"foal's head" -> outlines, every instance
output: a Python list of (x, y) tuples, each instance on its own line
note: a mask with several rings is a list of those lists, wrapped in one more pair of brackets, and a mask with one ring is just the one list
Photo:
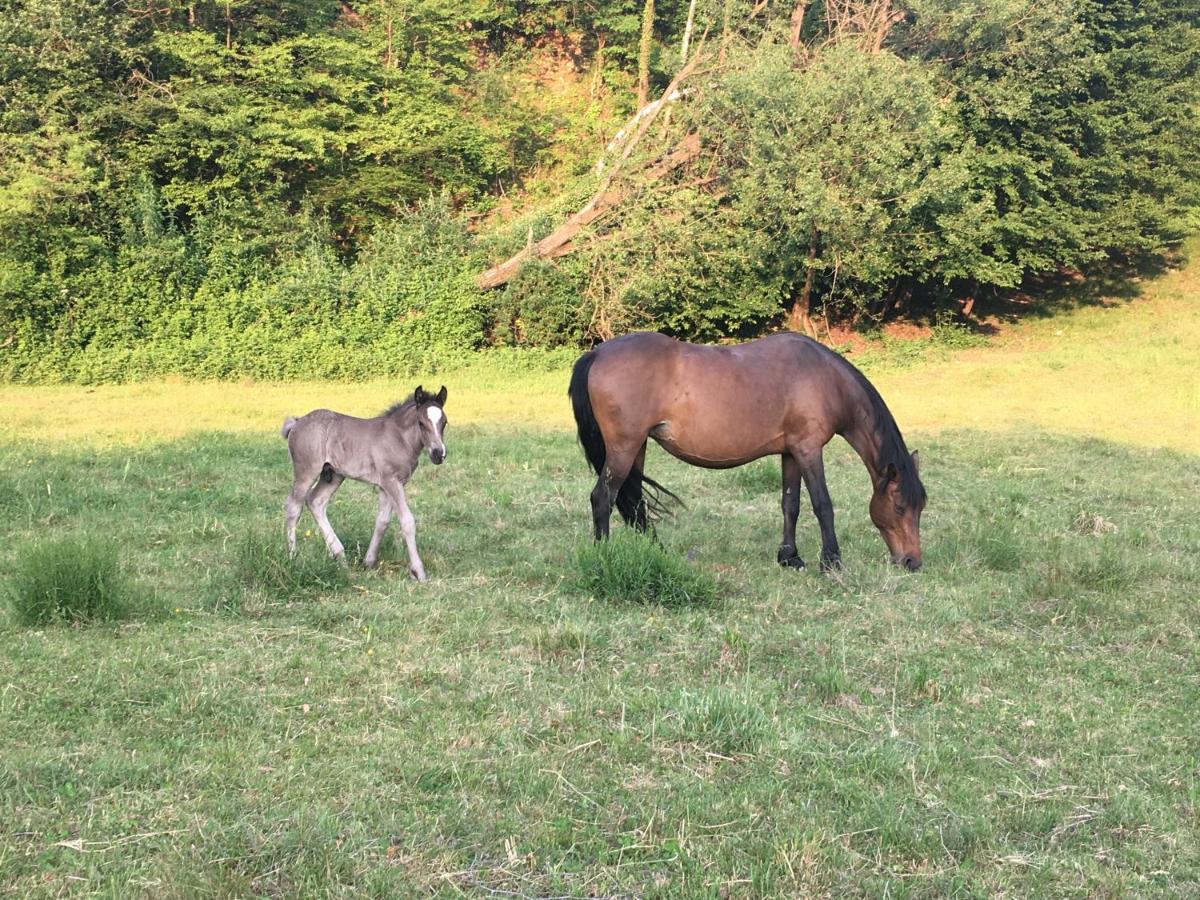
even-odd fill
[(447, 390), (444, 385), (436, 395), (427, 392), (419, 385), (414, 392), (414, 399), (417, 409), (417, 418), (422, 444), (432, 462), (439, 465), (445, 460), (447, 453), (444, 441), (444, 433), (447, 423), (443, 408), (447, 398)]
[(926, 503), (926, 494), (918, 473), (918, 454), (914, 451), (909, 458), (911, 465), (887, 463), (877, 484), (870, 505), (870, 516), (886, 543), (894, 563), (910, 571), (917, 571), (922, 566), (919, 528), (921, 515)]

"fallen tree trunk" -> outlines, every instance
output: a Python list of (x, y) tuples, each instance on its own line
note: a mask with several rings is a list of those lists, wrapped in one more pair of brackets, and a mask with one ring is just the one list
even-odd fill
[[(549, 235), (482, 273), (475, 282), (482, 291), (501, 286), (509, 281), (523, 263), (532, 258), (550, 258), (570, 251), (563, 249), (580, 230), (623, 199), (628, 190), (621, 187), (613, 188), (613, 184), (622, 167), (665, 105), (663, 101), (676, 93), (681, 82), (691, 75), (703, 57), (701, 47), (675, 76), (653, 108), (642, 116), (636, 131), (625, 143), (623, 150), (596, 194), (561, 226)], [(649, 180), (657, 179), (699, 155), (699, 134), (690, 134), (681, 141), (667, 157), (644, 173)]]
[[(572, 251), (571, 241), (585, 227), (622, 201), (628, 192), (624, 187), (603, 189), (561, 226), (539, 241), (527, 247), (503, 262), (482, 273), (475, 282), (482, 291), (502, 286), (512, 278), (523, 263), (531, 259), (556, 258)], [(643, 172), (645, 180), (656, 180), (696, 158), (700, 150), (699, 134), (688, 134), (667, 156)]]

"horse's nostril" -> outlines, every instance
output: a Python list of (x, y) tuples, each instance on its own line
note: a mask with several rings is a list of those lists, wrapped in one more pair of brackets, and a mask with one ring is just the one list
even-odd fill
[(910, 572), (917, 572), (921, 567), (921, 562), (910, 556), (905, 556), (902, 561), (902, 565)]

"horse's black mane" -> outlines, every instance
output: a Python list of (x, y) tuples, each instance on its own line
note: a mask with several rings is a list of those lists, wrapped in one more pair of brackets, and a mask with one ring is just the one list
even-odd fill
[(385, 410), (380, 417), (388, 417), (407, 410), (407, 409), (416, 407), (415, 394), (403, 400), (395, 403)]
[(877, 390), (859, 369), (839, 354), (830, 351), (849, 371), (867, 396), (871, 409), (875, 429), (880, 438), (878, 456), (874, 463), (875, 471), (883, 473), (889, 465), (894, 466), (899, 475), (899, 483), (902, 497), (909, 506), (924, 505), (927, 495), (903, 438), (893, 416)]

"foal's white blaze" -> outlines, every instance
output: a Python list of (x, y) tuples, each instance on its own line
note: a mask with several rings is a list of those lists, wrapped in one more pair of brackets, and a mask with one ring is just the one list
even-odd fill
[(444, 416), (442, 409), (432, 406), (426, 408), (426, 414), (433, 426), (434, 443), (429, 449), (432, 459), (434, 450), (441, 451), (443, 462), (446, 455), (446, 449), (439, 430), (439, 423), (443, 420)]

